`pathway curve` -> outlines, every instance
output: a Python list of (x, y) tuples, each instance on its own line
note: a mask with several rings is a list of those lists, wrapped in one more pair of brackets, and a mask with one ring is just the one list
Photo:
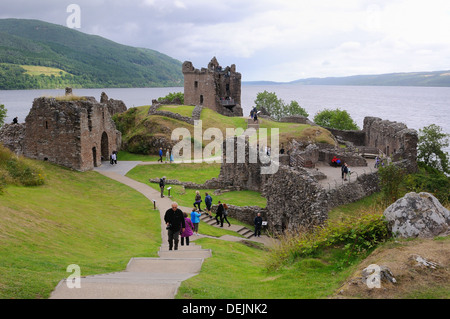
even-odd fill
[[(120, 272), (81, 277), (80, 288), (69, 288), (66, 279), (61, 280), (49, 298), (51, 299), (172, 299), (176, 294), (181, 282), (199, 273), (204, 259), (213, 255), (210, 249), (204, 249), (193, 242), (188, 246), (180, 246), (178, 251), (168, 251), (167, 233), (164, 221), (164, 212), (171, 207), (172, 200), (166, 197), (161, 198), (158, 191), (143, 183), (134, 180), (125, 176), (128, 171), (141, 163), (123, 161), (113, 166), (106, 162), (95, 170), (101, 174), (126, 185), (138, 191), (155, 204), (160, 213), (161, 221), (161, 230), (162, 244), (158, 253), (159, 257), (137, 258), (131, 258), (125, 270)], [(245, 238), (226, 235), (218, 239), (233, 241), (239, 241)], [(262, 237), (252, 239), (269, 245), (271, 240)], [(189, 212), (191, 208), (178, 206), (181, 210)], [(208, 236), (200, 235), (191, 237), (192, 240)]]

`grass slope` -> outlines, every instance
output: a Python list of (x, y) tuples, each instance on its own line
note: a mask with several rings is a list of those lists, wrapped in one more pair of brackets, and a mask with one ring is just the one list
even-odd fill
[(67, 265), (76, 264), (80, 266), (82, 276), (123, 270), (131, 257), (144, 256), (156, 256), (161, 242), (159, 212), (149, 210), (148, 200), (139, 193), (125, 186), (93, 172), (79, 173), (44, 163), (38, 163), (43, 167), (46, 177), (45, 185), (36, 187), (7, 186), (0, 198), (0, 298), (47, 298), (58, 282), (71, 274), (66, 272)]
[[(0, 89), (25, 89), (48, 88), (60, 88), (65, 85), (88, 88), (95, 87), (147, 87), (178, 86), (182, 84), (181, 62), (153, 50), (122, 45), (98, 36), (90, 35), (63, 26), (36, 20), (14, 19), (0, 19), (0, 75)], [(41, 66), (62, 69), (65, 73), (61, 77), (44, 75), (29, 75), (21, 65), (30, 66)]]

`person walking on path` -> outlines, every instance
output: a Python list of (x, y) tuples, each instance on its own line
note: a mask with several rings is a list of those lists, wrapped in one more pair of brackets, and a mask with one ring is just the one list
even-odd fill
[(211, 213), (212, 197), (207, 193), (205, 193), (205, 202), (207, 214), (208, 214), (210, 218), (213, 218)]
[(198, 228), (199, 226), (201, 213), (197, 211), (198, 210), (194, 207), (192, 210), (191, 215), (191, 220), (193, 224), (193, 230), (196, 236), (197, 235), (198, 237)]
[[(220, 200), (218, 203), (218, 205), (215, 218), (218, 226), (220, 222), (220, 227), (223, 227), (223, 217), (224, 209), (223, 205)], [(220, 218), (220, 221), (219, 220)]]
[(254, 220), (255, 231), (254, 236), (257, 237), (261, 237), (261, 231), (262, 225), (263, 219), (262, 221), (261, 213), (257, 213), (257, 215)]
[(195, 200), (194, 205), (193, 203), (194, 207), (197, 207), (200, 212), (201, 210), (201, 209), (200, 205), (202, 201), (201, 196), (199, 191), (196, 191)]
[(168, 148), (166, 151), (166, 156), (165, 163), (169, 162), (170, 160), (170, 152)]
[(181, 234), (181, 246), (184, 246), (184, 241), (186, 241), (186, 246), (189, 246), (189, 237), (193, 235), (193, 232), (194, 226), (191, 220), (186, 212), (183, 213), (183, 214), (185, 222), (185, 228), (183, 232)]
[(166, 177), (164, 175), (160, 180), (159, 184), (161, 191), (161, 198), (164, 198), (164, 193), (165, 181)]
[(226, 203), (223, 203), (224, 210), (223, 214), (223, 218), (222, 223), (223, 225), (223, 221), (226, 221), (228, 224), (230, 228), (231, 226), (231, 225), (227, 218), (228, 214), (228, 207)]
[(161, 162), (162, 164), (163, 160), (162, 158), (163, 154), (163, 151), (161, 147), (159, 150), (159, 155), (160, 159), (159, 157), (158, 162)]
[(347, 176), (349, 172), (349, 169), (347, 163), (344, 163), (342, 167), (342, 172), (344, 180), (345, 181), (347, 181)]
[(168, 236), (169, 250), (178, 250), (179, 237), (180, 233), (184, 232), (186, 227), (185, 220), (183, 213), (179, 208), (178, 210), (178, 204), (175, 202), (173, 202), (170, 209), (167, 210), (164, 216), (164, 220), (166, 224), (166, 228), (168, 232)]
[(170, 163), (174, 162), (174, 158), (173, 153), (172, 151), (170, 154)]

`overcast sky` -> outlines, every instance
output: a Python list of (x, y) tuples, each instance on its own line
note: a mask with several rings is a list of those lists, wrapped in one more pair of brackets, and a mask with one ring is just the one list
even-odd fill
[(345, 76), (349, 75), (442, 70), (450, 70), (450, 1), (446, 0), (319, 0), (167, 0), (23, 0), (5, 1), (0, 2), (0, 18), (32, 18), (67, 26), (67, 19), (73, 12), (67, 12), (68, 4), (77, 4), (80, 8), (80, 31), (101, 36), (122, 44), (154, 49), (181, 61), (190, 60), (196, 68), (206, 67), (212, 57), (216, 56), (222, 66), (235, 64), (244, 81), (262, 80), (287, 81), (310, 77)]

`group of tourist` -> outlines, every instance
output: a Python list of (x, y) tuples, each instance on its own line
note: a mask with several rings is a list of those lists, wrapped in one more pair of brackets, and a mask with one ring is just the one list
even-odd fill
[(117, 164), (117, 159), (118, 153), (117, 151), (113, 151), (110, 156), (110, 164), (112, 165)]
[[(166, 151), (166, 156), (164, 164), (165, 163), (171, 163), (175, 160), (174, 159), (173, 153), (171, 153), (170, 149), (167, 148)], [(163, 162), (163, 150), (164, 149), (160, 148), (158, 153), (159, 157), (158, 162)]]
[[(227, 218), (228, 214), (228, 207), (226, 203), (222, 203), (219, 200), (218, 204), (219, 204), (217, 209), (215, 218), (217, 223), (217, 225), (222, 225), (219, 227), (223, 227), (223, 222), (226, 221), (230, 227), (231, 225)], [(205, 193), (205, 199), (206, 211), (205, 213), (212, 219), (212, 215), (211, 208), (213, 199), (212, 198), (206, 191)], [(199, 191), (196, 191), (195, 200), (193, 204), (194, 208), (192, 208), (200, 213), (204, 211), (201, 208), (202, 199)]]
[(347, 163), (345, 162), (342, 163), (341, 159), (340, 159), (335, 156), (334, 156), (331, 161), (331, 163), (330, 165), (334, 167), (341, 167), (341, 176), (344, 181), (347, 181), (347, 175), (348, 177), (351, 173), (351, 171)]
[[(200, 218), (203, 211), (200, 209), (200, 205), (198, 204), (193, 208), (189, 217), (186, 212), (182, 212), (178, 207), (177, 203), (173, 202), (170, 209), (165, 212), (164, 219), (168, 233), (169, 250), (178, 250), (179, 238), (181, 236), (181, 246), (189, 246), (190, 241), (190, 237), (194, 235), (198, 236)], [(223, 227), (223, 222), (226, 221), (230, 227), (231, 225), (227, 218), (228, 214), (228, 206), (220, 201), (219, 200), (215, 218), (217, 223)], [(261, 232), (263, 221), (260, 213), (258, 213), (254, 220), (255, 229), (254, 234), (255, 237), (261, 237)], [(211, 205), (207, 206), (207, 213), (212, 219), (211, 210)]]

